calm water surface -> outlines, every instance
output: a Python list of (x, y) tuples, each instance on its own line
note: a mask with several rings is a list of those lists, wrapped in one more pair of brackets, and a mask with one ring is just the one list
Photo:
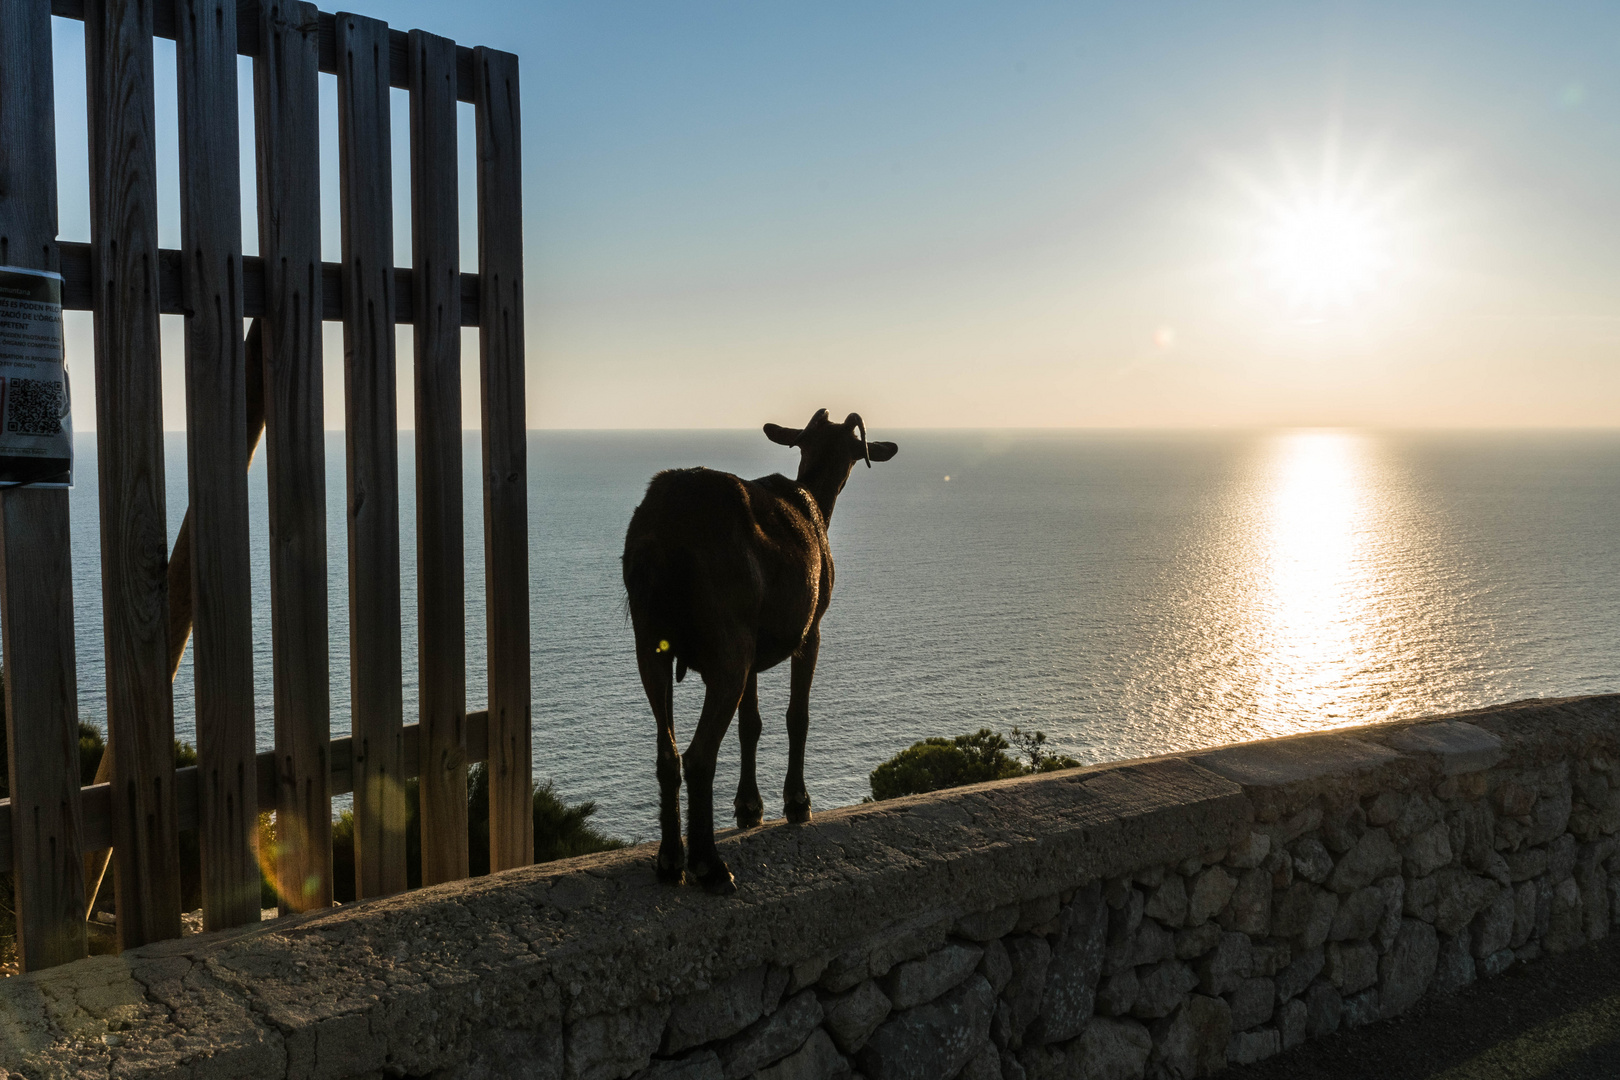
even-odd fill
[[(1327, 430), (1223, 434), (876, 432), (901, 446), (895, 461), (853, 474), (830, 528), (838, 574), (813, 694), (807, 784), (821, 808), (858, 801), (873, 766), (917, 739), (989, 726), (1042, 728), (1061, 751), (1098, 761), (1539, 696), (1620, 691), (1620, 434), (1398, 434)], [(535, 769), (571, 799), (596, 799), (602, 824), (628, 838), (656, 834), (653, 723), (636, 677), (617, 566), (625, 525), (653, 471), (698, 463), (751, 476), (794, 469), (797, 457), (754, 432), (532, 433), (530, 438)], [(105, 725), (93, 436), (83, 436), (72, 504), (81, 712)], [(341, 433), (328, 439), (333, 733), (348, 729), (346, 570)], [(476, 436), (467, 442), (469, 708), (484, 703), (481, 515)], [(272, 745), (263, 453), (252, 470), (259, 747)], [(407, 723), (415, 719), (415, 591), (412, 440), (400, 441)], [(762, 676), (761, 786), (772, 814), (785, 763), (786, 665)], [(184, 437), (171, 434), (167, 464), (171, 540), (186, 506)], [(695, 676), (676, 688), (681, 739), (694, 725), (703, 689)], [(190, 654), (176, 684), (176, 732), (192, 737)], [(730, 739), (716, 797), (726, 807), (737, 768)]]

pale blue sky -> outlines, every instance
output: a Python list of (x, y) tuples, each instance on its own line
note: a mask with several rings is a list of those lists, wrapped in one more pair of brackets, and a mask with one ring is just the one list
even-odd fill
[[(735, 427), (799, 422), (816, 406), (862, 411), (875, 426), (1617, 425), (1620, 417), (1620, 6), (1596, 3), (623, 3), (358, 3), (361, 13), (518, 53), (523, 73), (531, 427)], [(1293, 207), (1337, 206), (1370, 259), (1346, 294), (1304, 302), (1272, 251)], [(64, 237), (84, 239), (82, 32), (56, 19)], [(159, 152), (174, 155), (172, 45), (159, 48)], [(182, 427), (177, 320), (168, 320), (167, 424)], [(341, 426), (341, 339), (332, 327), (327, 380), (329, 426)], [(336, 259), (335, 123), (328, 111), (326, 208), (331, 259)], [(178, 243), (173, 161), (164, 160), (163, 244)], [(89, 365), (75, 334), (76, 417), (89, 420)], [(400, 262), (407, 262), (406, 171), (398, 169)], [(409, 426), (409, 353), (402, 338), (402, 420)], [(405, 97), (396, 91), (396, 150), (403, 162)]]

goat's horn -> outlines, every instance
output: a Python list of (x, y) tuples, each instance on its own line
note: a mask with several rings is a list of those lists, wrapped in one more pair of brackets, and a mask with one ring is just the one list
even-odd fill
[(864, 458), (868, 468), (872, 467), (869, 448), (863, 419), (856, 413), (852, 413), (848, 422), (852, 422), (859, 432)]

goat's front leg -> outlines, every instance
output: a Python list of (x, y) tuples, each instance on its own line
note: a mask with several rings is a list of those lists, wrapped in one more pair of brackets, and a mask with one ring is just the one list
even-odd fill
[(758, 789), (756, 775), (756, 753), (762, 727), (757, 695), (757, 671), (750, 670), (738, 711), (739, 735), (741, 754), (740, 779), (734, 803), (735, 820), (739, 828), (752, 828), (762, 824), (764, 805)]
[(719, 894), (736, 892), (735, 881), (726, 864), (720, 859), (714, 842), (713, 803), (713, 781), (718, 751), (747, 684), (746, 667), (733, 674), (724, 671), (704, 675), (707, 687), (701, 718), (683, 759), (688, 802), (688, 865), (690, 874), (709, 892)]
[(800, 649), (791, 658), (790, 701), (786, 717), (789, 745), (788, 767), (783, 792), (785, 818), (791, 823), (805, 823), (811, 819), (811, 801), (804, 780), (804, 764), (809, 717), (808, 699), (819, 651), (819, 623), (811, 629)]

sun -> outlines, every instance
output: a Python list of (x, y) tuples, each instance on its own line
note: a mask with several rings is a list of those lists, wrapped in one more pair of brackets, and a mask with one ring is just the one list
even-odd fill
[(1392, 262), (1388, 231), (1372, 208), (1346, 199), (1318, 195), (1275, 205), (1260, 232), (1258, 263), (1268, 286), (1283, 296), (1291, 308), (1317, 314), (1349, 307), (1384, 283)]

